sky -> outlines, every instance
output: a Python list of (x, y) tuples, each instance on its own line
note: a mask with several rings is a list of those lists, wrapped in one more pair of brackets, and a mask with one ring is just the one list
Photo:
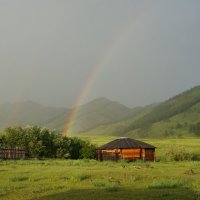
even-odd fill
[(200, 11), (200, 0), (194, 0), (97, 0), (0, 0), (0, 92), (1, 96), (0, 102), (16, 102), (29, 100), (38, 102), (44, 105), (72, 107), (78, 103), (82, 104), (99, 97), (105, 97), (123, 104), (129, 107), (141, 106), (165, 100), (177, 94), (200, 84)]

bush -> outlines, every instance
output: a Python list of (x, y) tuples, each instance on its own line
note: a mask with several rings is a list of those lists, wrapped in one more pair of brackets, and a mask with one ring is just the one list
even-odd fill
[(169, 147), (165, 154), (165, 159), (168, 161), (179, 161), (192, 160), (192, 156), (193, 158), (192, 154), (183, 147), (179, 146), (175, 146), (177, 147)]
[(89, 159), (94, 159), (96, 156), (96, 146), (92, 144), (91, 145), (89, 141), (82, 141), (81, 144), (82, 148), (81, 146), (80, 154), (80, 158)]
[(195, 161), (200, 161), (200, 154), (197, 154), (193, 153), (192, 156), (192, 160)]

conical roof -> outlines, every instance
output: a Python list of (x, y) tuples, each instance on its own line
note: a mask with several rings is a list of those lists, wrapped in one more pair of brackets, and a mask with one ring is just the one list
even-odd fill
[(97, 148), (98, 150), (102, 150), (106, 149), (104, 150), (113, 149), (122, 149), (139, 148), (155, 148), (155, 147), (151, 145), (134, 139), (128, 138), (122, 137), (124, 138), (120, 138), (112, 141), (108, 143)]

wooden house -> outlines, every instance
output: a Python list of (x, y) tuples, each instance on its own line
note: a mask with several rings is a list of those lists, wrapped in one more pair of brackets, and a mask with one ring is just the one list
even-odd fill
[(96, 159), (100, 161), (110, 160), (117, 161), (121, 159), (127, 160), (130, 161), (141, 159), (141, 160), (150, 161), (155, 161), (155, 147), (149, 144), (136, 140), (129, 138), (127, 138), (123, 137), (110, 142), (96, 149)]

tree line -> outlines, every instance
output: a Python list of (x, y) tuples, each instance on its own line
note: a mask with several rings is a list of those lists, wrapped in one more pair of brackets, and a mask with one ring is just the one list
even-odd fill
[(36, 126), (26, 127), (17, 126), (13, 127), (8, 127), (0, 133), (0, 148), (16, 148), (25, 149), (27, 158), (57, 158), (76, 159), (80, 159), (87, 158), (91, 159), (95, 158), (95, 152), (96, 146), (87, 141), (81, 139), (76, 137), (68, 137), (54, 131), (44, 128)]

